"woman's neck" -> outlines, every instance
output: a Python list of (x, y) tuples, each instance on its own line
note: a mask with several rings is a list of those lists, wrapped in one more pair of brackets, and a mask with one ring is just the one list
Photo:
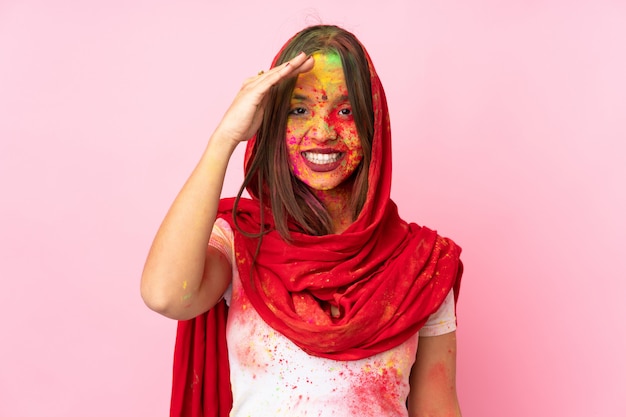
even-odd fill
[(347, 182), (329, 190), (312, 190), (325, 207), (331, 218), (333, 226), (333, 231), (335, 234), (339, 234), (346, 230), (353, 222), (352, 213), (350, 204), (353, 182)]

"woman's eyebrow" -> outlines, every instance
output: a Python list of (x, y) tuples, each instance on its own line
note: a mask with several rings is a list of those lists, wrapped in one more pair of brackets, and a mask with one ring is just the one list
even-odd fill
[(292, 97), (292, 100), (305, 101), (311, 101), (311, 100), (308, 96), (300, 94), (294, 93)]
[[(304, 95), (296, 93), (295, 92), (292, 96), (292, 100), (301, 101), (307, 101), (309, 102), (314, 101), (308, 96)], [(341, 95), (334, 100), (334, 103), (345, 102), (349, 102), (349, 96), (347, 95)], [(322, 97), (327, 100), (327, 98), (326, 94)]]

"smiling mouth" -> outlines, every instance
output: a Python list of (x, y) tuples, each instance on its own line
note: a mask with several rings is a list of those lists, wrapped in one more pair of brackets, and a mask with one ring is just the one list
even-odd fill
[(303, 157), (308, 161), (314, 164), (319, 165), (323, 165), (336, 163), (343, 156), (342, 152), (325, 153), (307, 152), (302, 152)]

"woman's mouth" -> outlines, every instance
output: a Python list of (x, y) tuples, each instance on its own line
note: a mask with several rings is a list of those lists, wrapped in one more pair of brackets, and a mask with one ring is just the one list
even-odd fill
[(318, 172), (322, 172), (331, 171), (337, 168), (341, 163), (344, 156), (344, 152), (337, 152), (323, 153), (310, 151), (306, 151), (301, 153), (307, 166), (312, 170)]

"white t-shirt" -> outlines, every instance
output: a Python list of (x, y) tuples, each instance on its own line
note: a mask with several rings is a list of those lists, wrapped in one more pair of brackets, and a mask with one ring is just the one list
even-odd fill
[[(224, 253), (233, 265), (232, 282), (224, 297), (230, 306), (227, 325), (227, 341), (229, 352), (230, 374), (234, 402), (230, 417), (275, 417), (279, 416), (298, 417), (311, 416), (358, 417), (407, 417), (406, 402), (409, 391), (409, 375), (416, 356), (418, 341), (417, 333), (402, 344), (390, 350), (364, 359), (352, 361), (338, 361), (308, 355), (287, 338), (267, 325), (252, 306), (242, 287), (234, 256), (234, 238), (232, 230), (226, 221), (217, 219), (210, 243)], [(453, 295), (452, 291), (437, 312), (431, 316), (418, 334), (424, 336), (435, 336), (454, 331), (456, 327)]]

